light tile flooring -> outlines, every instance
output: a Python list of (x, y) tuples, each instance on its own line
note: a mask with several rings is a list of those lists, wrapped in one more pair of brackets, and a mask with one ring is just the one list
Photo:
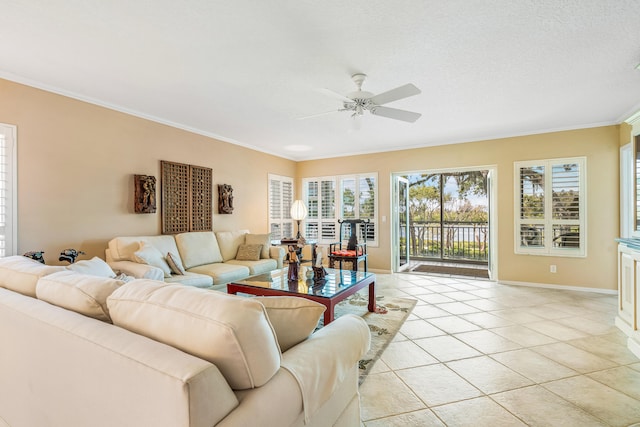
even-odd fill
[(626, 338), (614, 325), (617, 296), (608, 294), (504, 285), (486, 280), (411, 274), (380, 275), (377, 282), (377, 294), (414, 298), (417, 304), (411, 315), (375, 365), (360, 388), (363, 427), (422, 426), (628, 426), (640, 422), (640, 361), (626, 348)]

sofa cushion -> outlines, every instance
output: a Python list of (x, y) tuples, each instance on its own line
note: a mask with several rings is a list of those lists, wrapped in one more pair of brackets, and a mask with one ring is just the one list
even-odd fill
[(270, 258), (270, 254), (269, 249), (271, 245), (271, 233), (263, 234), (253, 234), (249, 233), (245, 235), (245, 244), (262, 244), (261, 258), (266, 259)]
[(227, 380), (232, 388), (239, 390), (263, 386), (279, 370), (281, 357), (274, 331), (268, 319), (266, 310), (260, 302), (251, 298), (244, 298), (219, 292), (140, 279), (122, 286), (108, 298), (108, 305), (114, 324), (180, 349), (188, 353), (214, 363)]
[[(202, 274), (212, 277), (214, 285), (221, 285), (237, 280), (241, 280), (251, 275), (250, 269), (246, 266), (233, 264), (234, 260), (227, 263), (215, 263), (202, 265), (188, 269), (188, 272)], [(236, 261), (240, 263), (244, 261)], [(250, 261), (245, 261), (243, 262), (247, 263)]]
[(106, 262), (101, 259), (97, 257), (93, 257), (92, 259), (88, 260), (84, 260), (78, 261), (66, 267), (69, 270), (74, 271), (78, 273), (102, 277), (116, 278), (116, 274)]
[(241, 244), (238, 249), (238, 251), (235, 258), (236, 260), (255, 261), (259, 260), (261, 256), (262, 246), (261, 244)]
[(173, 274), (181, 275), (185, 275), (185, 270), (182, 264), (180, 257), (176, 253), (168, 252), (166, 258), (167, 263), (169, 266)]
[(273, 259), (261, 259), (256, 261), (231, 260), (225, 263), (226, 264), (245, 267), (249, 269), (249, 275), (256, 275), (260, 274), (267, 273), (277, 268), (277, 261)]
[(164, 256), (159, 250), (149, 243), (144, 241), (140, 243), (140, 248), (134, 254), (134, 261), (140, 263), (150, 265), (159, 268), (163, 271), (165, 277), (171, 277), (171, 269), (167, 263)]
[(27, 296), (36, 297), (36, 285), (39, 278), (56, 272), (65, 270), (65, 266), (49, 266), (23, 256), (18, 255), (0, 258), (0, 286)]
[(224, 262), (235, 258), (240, 245), (245, 243), (245, 235), (250, 232), (247, 230), (237, 230), (235, 231), (220, 231), (215, 233), (222, 257)]
[(213, 232), (189, 232), (175, 235), (175, 239), (184, 268), (188, 270), (193, 267), (199, 266), (204, 264), (219, 263), (223, 261), (216, 237)]
[(213, 284), (213, 278), (207, 275), (194, 273), (186, 271), (184, 275), (172, 275), (170, 278), (166, 278), (163, 280), (167, 283), (180, 284), (189, 286), (193, 286), (201, 288), (210, 288)]
[(320, 318), (326, 310), (325, 306), (317, 302), (297, 297), (284, 296), (282, 297), (256, 297), (265, 307), (270, 321), (275, 330), (278, 342), (283, 353), (304, 340), (309, 337), (316, 328)]
[(95, 275), (83, 274), (72, 271), (61, 271), (38, 279), (36, 287), (36, 294), (37, 298), (63, 308), (103, 321), (111, 322), (106, 301), (108, 296), (126, 282), (107, 277), (99, 277)]

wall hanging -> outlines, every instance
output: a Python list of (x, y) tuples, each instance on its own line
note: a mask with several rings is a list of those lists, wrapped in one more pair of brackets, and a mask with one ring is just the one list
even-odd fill
[(134, 175), (134, 209), (135, 213), (156, 213), (156, 177), (148, 175)]
[(162, 234), (173, 234), (190, 231), (213, 231), (212, 204), (212, 169), (198, 166), (165, 161), (161, 161), (161, 200)]
[(218, 184), (218, 210), (219, 214), (232, 214), (233, 210), (233, 189), (231, 185), (225, 184)]

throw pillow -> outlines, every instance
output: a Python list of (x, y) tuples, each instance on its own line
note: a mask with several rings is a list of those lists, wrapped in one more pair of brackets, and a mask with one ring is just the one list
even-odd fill
[(172, 285), (150, 280), (140, 279), (124, 285), (110, 295), (107, 302), (114, 324), (139, 334), (175, 347), (185, 352), (214, 363), (234, 390), (240, 390), (259, 387), (268, 382), (280, 369), (281, 356), (273, 328), (268, 319), (264, 306), (254, 299), (182, 285)]
[(245, 236), (250, 231), (246, 230), (237, 230), (233, 231), (221, 231), (215, 232), (215, 234), (224, 262), (234, 259), (237, 254), (239, 246), (245, 243)]
[(161, 269), (164, 273), (164, 277), (171, 277), (171, 270), (165, 259), (160, 251), (153, 246), (149, 244), (144, 242), (140, 242), (140, 249), (134, 253), (134, 260), (139, 263), (150, 265)]
[(310, 336), (317, 326), (320, 318), (327, 308), (320, 303), (302, 298), (285, 296), (286, 297), (256, 297), (255, 299), (259, 301), (265, 306), (269, 320), (274, 328), (278, 342), (283, 353), (292, 347), (303, 341)]
[(185, 270), (182, 264), (182, 262), (179, 256), (168, 251), (167, 255), (166, 260), (173, 273), (179, 275), (185, 275)]
[(237, 254), (235, 260), (251, 261), (259, 261), (263, 245), (251, 245), (243, 244), (239, 246)]
[(261, 259), (269, 259), (270, 257), (269, 249), (271, 244), (271, 233), (265, 234), (246, 234), (245, 239), (246, 244), (262, 244)]
[(82, 260), (65, 267), (69, 270), (74, 271), (78, 273), (102, 277), (116, 278), (115, 272), (111, 268), (105, 261), (97, 257), (93, 257), (92, 259), (88, 260)]

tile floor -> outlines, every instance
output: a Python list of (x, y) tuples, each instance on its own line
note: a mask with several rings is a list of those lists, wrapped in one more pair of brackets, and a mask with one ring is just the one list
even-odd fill
[(486, 280), (411, 274), (378, 275), (377, 294), (414, 298), (418, 300), (413, 312), (360, 387), (363, 427), (454, 426), (629, 426), (640, 422), (640, 360), (627, 349), (625, 336), (614, 325), (617, 295), (505, 285)]

